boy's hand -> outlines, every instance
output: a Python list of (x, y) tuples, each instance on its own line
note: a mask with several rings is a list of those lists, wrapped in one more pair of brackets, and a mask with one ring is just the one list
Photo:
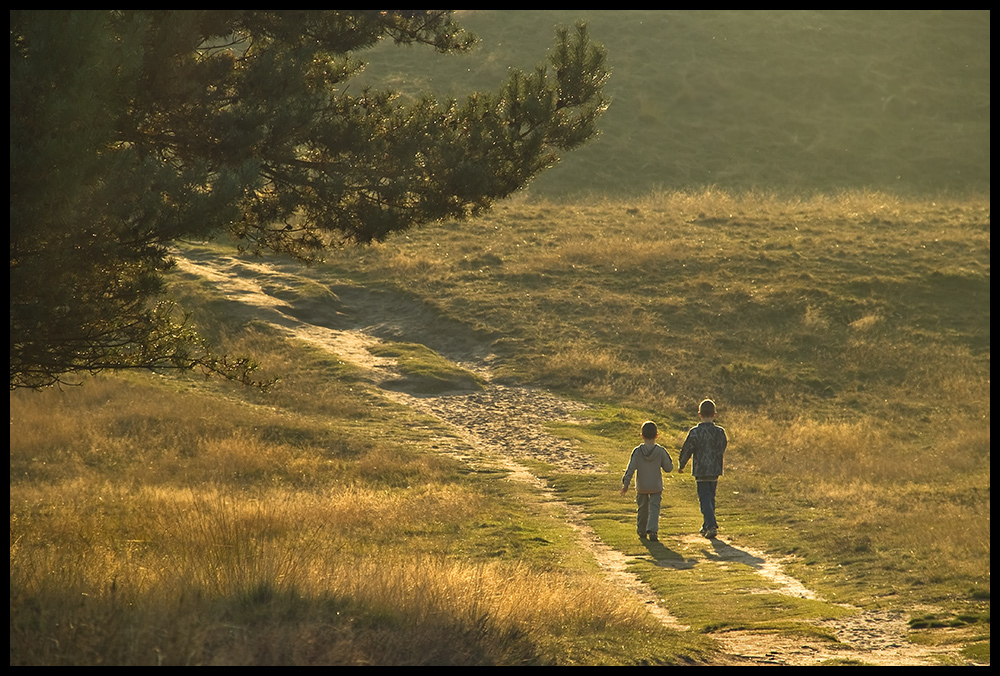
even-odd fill
[(625, 486), (623, 486), (620, 491), (620, 495), (623, 496), (625, 496), (627, 491), (627, 487)]

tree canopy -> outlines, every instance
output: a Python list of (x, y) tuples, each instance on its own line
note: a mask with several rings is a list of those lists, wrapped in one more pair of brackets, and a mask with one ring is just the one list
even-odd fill
[(471, 94), (465, 101), (404, 98), (390, 91), (351, 88), (349, 80), (365, 66), (356, 54), (384, 40), (446, 52), (466, 52), (476, 41), (445, 10), (276, 11), (10, 11), (10, 388), (53, 385), (75, 372), (109, 369), (198, 366), (248, 380), (250, 363), (215, 356), (164, 297), (163, 275), (172, 265), (169, 248), (175, 242), (227, 233), (245, 250), (283, 252), (307, 261), (320, 257), (324, 248), (346, 242), (370, 242), (424, 223), (474, 216), (520, 188), (564, 153), (596, 135), (596, 122), (607, 105), (601, 89), (608, 75), (603, 48), (591, 42), (584, 25), (558, 31), (547, 63), (528, 73), (515, 71), (497, 91)]

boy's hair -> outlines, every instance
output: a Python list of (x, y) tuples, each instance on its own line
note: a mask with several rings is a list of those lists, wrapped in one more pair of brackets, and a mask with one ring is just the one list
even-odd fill
[(658, 433), (657, 425), (651, 421), (647, 421), (642, 424), (641, 433), (642, 437), (646, 439), (654, 439), (657, 437)]
[(716, 414), (716, 405), (711, 399), (704, 399), (699, 406), (699, 414), (703, 417), (714, 417)]

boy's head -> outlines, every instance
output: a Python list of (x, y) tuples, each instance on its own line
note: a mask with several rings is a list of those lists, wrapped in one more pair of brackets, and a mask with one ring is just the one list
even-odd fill
[(716, 413), (716, 405), (711, 399), (704, 399), (699, 406), (699, 416), (704, 419), (710, 419), (715, 417)]
[(657, 425), (651, 421), (647, 421), (643, 423), (641, 430), (641, 434), (644, 439), (652, 441), (657, 438), (658, 434)]

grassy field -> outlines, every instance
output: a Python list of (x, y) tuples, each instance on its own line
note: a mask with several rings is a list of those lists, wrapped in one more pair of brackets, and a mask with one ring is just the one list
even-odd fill
[[(975, 598), (989, 581), (989, 202), (903, 202), (880, 194), (848, 194), (799, 202), (707, 192), (657, 195), (641, 201), (506, 206), (473, 227), (451, 226), (425, 230), (361, 253), (347, 250), (323, 271), (407, 290), (450, 317), (462, 317), (475, 329), (497, 336), (510, 377), (569, 392), (588, 400), (643, 410), (680, 428), (695, 422), (696, 403), (705, 396), (724, 403), (720, 418), (733, 427), (733, 482), (745, 510), (797, 543), (808, 538), (833, 565), (856, 564), (869, 577), (855, 595), (919, 594), (929, 578), (941, 593)], [(875, 562), (885, 567), (880, 586), (872, 576)]]
[[(608, 464), (606, 473), (575, 475), (539, 464), (533, 468), (568, 502), (582, 506), (605, 543), (636, 555), (631, 508), (613, 489), (638, 425), (646, 416), (661, 421), (661, 442), (675, 450), (701, 396), (713, 396), (732, 439), (720, 503), (723, 531), (730, 540), (793, 558), (788, 570), (825, 598), (863, 608), (915, 609), (914, 636), (923, 641), (961, 640), (989, 659), (989, 202), (915, 202), (867, 193), (797, 202), (710, 192), (653, 195), (642, 201), (510, 204), (476, 224), (432, 227), (362, 251), (350, 249), (302, 273), (300, 295), (307, 299), (346, 280), (397, 294), (432, 308), (441, 328), (379, 352), (398, 356), (424, 390), (441, 389), (441, 381), (479, 383), (441, 358), (459, 325), (478, 341), (490, 336), (500, 379), (554, 389), (588, 403), (580, 424), (554, 430)], [(433, 422), (382, 399), (341, 360), (225, 314), (207, 284), (186, 291), (192, 308), (204, 301), (206, 328), (236, 352), (250, 352), (283, 378), (272, 393), (239, 390), (211, 381), (156, 376), (90, 380), (83, 388), (11, 395), (11, 663), (504, 663), (589, 664), (710, 662), (718, 658), (701, 634), (666, 630), (597, 574), (593, 563), (565, 538), (566, 522), (529, 491), (495, 479), (505, 472), (470, 468), (436, 451), (462, 449), (465, 442)], [(767, 596), (717, 597), (704, 592), (749, 585), (740, 575), (673, 574), (654, 566), (639, 571), (691, 627), (812, 631), (798, 620), (834, 612), (808, 601), (771, 606)], [(697, 527), (694, 497), (677, 478), (665, 492), (664, 533), (693, 532)]]
[[(87, 378), (82, 387), (10, 393), (10, 663), (15, 664), (686, 664), (722, 661), (711, 632), (730, 628), (800, 635), (820, 631), (805, 619), (836, 617), (841, 606), (907, 612), (914, 643), (963, 645), (967, 660), (990, 662), (990, 343), (989, 12), (464, 12), (463, 21), (484, 39), (480, 56), (425, 65), (413, 50), (402, 65), (390, 50), (373, 54), (370, 76), (448, 94), (495, 84), (510, 64), (530, 68), (551, 41), (552, 25), (584, 17), (612, 56), (614, 102), (599, 140), (567, 159), (520, 196), (473, 223), (442, 223), (362, 249), (346, 247), (311, 269), (281, 264), (298, 282), (284, 299), (318, 324), (337, 314), (337, 289), (357, 286), (426, 308), (428, 321), (378, 351), (406, 365), (405, 388), (482, 387), (481, 380), (451, 363), (456, 341), (488, 346), (498, 381), (543, 387), (583, 403), (578, 423), (550, 429), (607, 466), (604, 472), (576, 475), (537, 461), (531, 467), (565, 503), (580, 507), (603, 542), (628, 555), (644, 554), (631, 526), (635, 507), (616, 493), (641, 420), (653, 418), (673, 456), (703, 397), (715, 398), (731, 441), (719, 499), (721, 533), (731, 542), (787, 558), (786, 569), (828, 602), (745, 592), (760, 581), (743, 568), (633, 566), (691, 632), (664, 628), (636, 600), (606, 580), (569, 535), (565, 513), (499, 468), (456, 460), (470, 443), (437, 421), (391, 402), (346, 360), (246, 319), (208, 283), (179, 277), (173, 287), (209, 338), (233, 353), (253, 355), (279, 383), (268, 393), (171, 373)], [(675, 475), (666, 484), (662, 533), (693, 533), (700, 523), (692, 486)], [(657, 559), (683, 561), (686, 554), (668, 539)]]
[(11, 394), (11, 664), (611, 664), (639, 661), (670, 663), (704, 659), (711, 647), (704, 638), (664, 630), (632, 599), (597, 576), (593, 563), (567, 543), (564, 521), (517, 484), (497, 481), (504, 471), (474, 470), (435, 452), (443, 434), (450, 449), (462, 448), (462, 440), (407, 410), (388, 404), (334, 357), (254, 333), (242, 335), (282, 376), (282, 386), (271, 395), (231, 391), (218, 383), (149, 378), (96, 379), (75, 390)]
[(863, 188), (912, 195), (990, 190), (990, 11), (751, 10), (478, 10), (461, 12), (462, 24), (481, 37), (481, 49), (468, 56), (443, 59), (422, 50), (397, 50), (388, 45), (366, 58), (371, 84), (391, 83), (404, 93), (430, 92), (460, 98), (476, 88), (495, 87), (506, 78), (508, 66), (531, 71), (552, 41), (555, 26), (586, 20), (593, 38), (607, 46), (612, 75), (606, 89), (613, 102), (601, 122), (602, 135), (538, 178), (529, 192), (547, 197), (598, 194), (641, 196), (660, 189), (698, 190), (709, 184), (732, 190), (774, 190), (796, 194)]

